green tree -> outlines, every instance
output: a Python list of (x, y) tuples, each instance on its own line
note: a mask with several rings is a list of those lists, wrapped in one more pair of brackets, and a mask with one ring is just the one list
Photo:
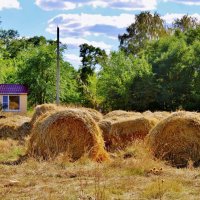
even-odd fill
[(199, 59), (200, 51), (200, 40), (194, 42), (191, 47), (190, 65), (191, 70), (193, 70), (192, 79), (192, 85), (190, 98), (188, 98), (188, 100), (186, 103), (185, 108), (189, 110), (193, 110), (200, 111), (200, 57)]
[(178, 29), (182, 31), (183, 32), (192, 28), (193, 29), (197, 27), (198, 26), (198, 22), (196, 18), (186, 15), (184, 15), (181, 19), (177, 19), (179, 18), (175, 19), (175, 21), (173, 23), (173, 27), (176, 29)]
[(15, 65), (15, 60), (10, 59), (6, 59), (0, 58), (0, 64), (1, 62), (0, 69), (0, 83), (15, 83), (16, 81), (16, 75), (17, 67)]
[[(56, 86), (56, 45), (43, 44), (35, 47), (30, 47), (19, 54), (17, 58), (18, 59), (17, 66), (18, 64), (17, 80), (19, 83), (27, 85), (29, 89), (29, 101), (31, 105), (42, 104), (48, 102), (55, 102)], [(69, 63), (63, 61), (62, 55), (60, 59), (62, 64), (60, 64), (61, 70), (60, 95), (61, 101), (67, 103), (75, 103), (79, 102), (80, 96), (78, 92), (78, 85), (76, 81), (77, 73)]]
[[(55, 87), (56, 81), (56, 45), (43, 44), (34, 47), (30, 47), (25, 50), (20, 52), (19, 56), (17, 57), (18, 61), (17, 63), (18, 67), (17, 78), (18, 83), (26, 85), (29, 89), (29, 99), (30, 105), (34, 105), (41, 104), (48, 102), (55, 102), (56, 86)], [(78, 103), (80, 100), (80, 95), (78, 91), (78, 84), (76, 80), (77, 73), (71, 65), (67, 62), (63, 61), (62, 55), (60, 59), (61, 74), (60, 91), (60, 96), (61, 102), (70, 103)]]
[(39, 46), (43, 44), (47, 44), (47, 41), (45, 37), (43, 36), (33, 36), (35, 37), (28, 38), (27, 41), (28, 43), (33, 45), (34, 46)]
[(73, 68), (75, 67), (71, 66), (68, 62), (62, 60), (61, 63), (61, 74), (60, 91), (60, 99), (62, 103), (69, 103), (80, 104), (81, 102), (81, 95), (78, 82), (78, 72)]
[(79, 71), (80, 71), (80, 77), (83, 82), (83, 83), (87, 84), (87, 79), (89, 75), (93, 75), (96, 65), (99, 64), (99, 60), (100, 60), (106, 57), (106, 53), (105, 50), (101, 50), (101, 49), (97, 47), (97, 48), (91, 45), (85, 43), (81, 45), (80, 46), (80, 54), (82, 65)]
[[(147, 78), (147, 77), (152, 75), (151, 68), (146, 61), (142, 58), (137, 58), (131, 55), (127, 57), (124, 52), (120, 51), (118, 52), (112, 52), (110, 56), (103, 62), (101, 64), (102, 68), (99, 74), (99, 79), (97, 85), (99, 96), (103, 97), (103, 105), (104, 109), (110, 109), (141, 110), (145, 108), (141, 107), (137, 104), (142, 100), (147, 107), (152, 99), (146, 96), (144, 92), (142, 95), (141, 91), (145, 90), (149, 90), (149, 94), (151, 92), (151, 88), (146, 84), (144, 88), (138, 84), (143, 81), (143, 77)], [(137, 92), (140, 89), (140, 97), (134, 89), (137, 87)], [(137, 86), (133, 85), (137, 82)]]
[(88, 84), (84, 84), (82, 81), (81, 87), (84, 95), (84, 99), (83, 101), (86, 106), (89, 107), (97, 109), (99, 109), (101, 104), (103, 101), (103, 97), (100, 95), (98, 87), (98, 75), (97, 73), (93, 73), (93, 74), (88, 76), (87, 83)]
[(184, 33), (185, 35), (186, 41), (188, 45), (192, 45), (194, 42), (199, 41), (200, 41), (200, 26), (195, 27), (197, 28), (192, 28), (188, 30)]
[(42, 45), (42, 46), (30, 48), (24, 51), (22, 51), (18, 57), (18, 79), (19, 83), (27, 85), (30, 91), (29, 98), (30, 103), (35, 105), (40, 104), (42, 104), (46, 102), (53, 102), (53, 101), (55, 97), (55, 61), (56, 59), (55, 46)]
[(152, 43), (151, 47), (147, 49), (148, 61), (152, 66), (152, 67), (156, 82), (156, 89), (157, 91), (155, 108), (163, 110), (174, 110), (178, 108), (184, 108), (191, 96), (193, 75), (194, 73), (194, 69), (192, 66), (192, 59), (193, 57), (191, 47), (187, 45), (184, 37), (182, 38), (174, 36), (168, 36), (170, 37), (163, 38), (156, 42)]
[(125, 52), (129, 54), (130, 53), (135, 54), (139, 52), (145, 45), (147, 41), (156, 40), (160, 38), (161, 36), (166, 35), (167, 31), (165, 27), (164, 22), (160, 17), (161, 16), (157, 13), (152, 14), (149, 12), (141, 12), (141, 13), (135, 16), (135, 22), (133, 23), (126, 29), (127, 33), (122, 34), (124, 35), (119, 35), (120, 47), (120, 49), (124, 50)]
[(15, 39), (19, 37), (19, 35), (18, 31), (12, 29), (6, 30), (1, 29), (0, 32), (0, 39), (4, 41), (5, 43), (5, 44), (10, 41), (10, 40)]

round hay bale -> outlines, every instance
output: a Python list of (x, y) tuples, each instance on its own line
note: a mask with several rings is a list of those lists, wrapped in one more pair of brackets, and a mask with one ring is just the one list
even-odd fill
[(104, 148), (104, 143), (100, 129), (90, 115), (84, 111), (80, 109), (70, 109), (62, 110), (48, 114), (50, 115), (42, 116), (36, 121), (33, 127), (31, 137), (29, 142), (28, 149), (27, 153), (31, 156), (38, 158), (47, 159), (51, 159), (55, 158), (58, 154), (62, 153), (68, 156), (71, 160), (76, 160), (86, 154), (93, 160), (98, 161), (103, 161), (109, 158), (107, 153)]
[(172, 166), (181, 167), (186, 167), (189, 162), (193, 162), (193, 166), (199, 166), (200, 162), (200, 121), (199, 114), (195, 113), (187, 112), (178, 112), (173, 114), (159, 123), (152, 129), (146, 139), (147, 144), (150, 148), (155, 156), (156, 157), (168, 161)]
[(11, 138), (16, 140), (21, 139), (22, 139), (30, 133), (30, 119), (29, 117), (19, 116), (16, 115), (12, 117), (2, 118), (0, 121), (0, 139), (4, 139)]
[(89, 113), (87, 114), (90, 114), (93, 119), (97, 122), (101, 121), (103, 119), (103, 115), (98, 111), (94, 109), (90, 108), (86, 108), (82, 107), (81, 109), (85, 110)]
[(134, 140), (139, 139), (144, 139), (144, 138), (149, 132), (151, 128), (155, 126), (156, 122), (157, 124), (158, 122), (156, 119), (152, 118), (147, 118), (141, 117), (143, 118), (128, 118), (126, 119), (122, 118), (117, 121), (108, 120), (104, 120), (100, 122), (99, 123), (99, 127), (102, 129), (103, 135), (105, 142), (106, 148), (110, 151), (112, 151), (122, 149), (126, 147), (131, 144)]
[(51, 111), (55, 111), (58, 110), (59, 107), (55, 104), (44, 104), (36, 106), (35, 111), (33, 115), (30, 123), (31, 123), (32, 126), (37, 120), (40, 116), (46, 113)]

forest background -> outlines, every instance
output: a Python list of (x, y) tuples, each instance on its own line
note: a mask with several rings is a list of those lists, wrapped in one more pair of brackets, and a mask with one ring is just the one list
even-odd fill
[[(61, 55), (60, 58), (61, 71), (60, 94), (60, 99), (63, 104), (72, 104), (90, 107), (98, 109), (104, 112), (117, 109), (141, 111), (148, 110), (166, 110), (170, 111), (180, 109), (199, 111), (200, 107), (200, 25), (197, 19), (186, 15), (179, 19), (174, 20), (172, 24), (166, 24), (158, 13), (142, 12), (135, 17), (135, 21), (127, 28), (125, 33), (119, 36), (119, 49), (108, 54), (103, 50), (87, 44), (80, 45), (81, 65), (77, 71), (69, 62), (64, 60), (63, 53), (67, 51), (67, 44), (60, 44)], [(46, 39), (44, 36), (37, 36), (29, 38), (21, 37), (17, 30), (8, 30), (0, 29), (0, 83), (18, 83), (26, 85), (29, 90), (29, 107), (44, 103), (55, 103), (56, 93), (56, 41)]]

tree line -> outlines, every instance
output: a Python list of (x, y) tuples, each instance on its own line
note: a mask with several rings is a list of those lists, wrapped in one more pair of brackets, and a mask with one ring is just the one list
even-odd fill
[[(178, 109), (195, 110), (199, 110), (200, 98), (200, 24), (196, 19), (186, 15), (179, 19), (174, 20), (173, 24), (166, 24), (158, 13), (142, 12), (135, 17), (135, 21), (127, 28), (125, 33), (119, 36), (119, 51), (111, 52), (108, 56), (105, 51), (87, 44), (80, 45), (80, 55), (82, 63), (79, 69), (75, 70), (72, 65), (63, 59), (63, 54), (61, 54), (61, 103), (73, 103), (100, 109), (106, 111), (116, 109), (132, 110), (143, 111), (148, 109), (153, 110), (174, 110)], [(1, 68), (0, 83), (21, 83), (27, 85), (29, 89), (29, 104), (32, 105), (55, 101), (55, 93), (56, 45), (54, 41), (48, 40), (44, 37), (20, 38), (18, 32), (13, 30), (0, 30), (0, 50)], [(66, 51), (66, 46), (61, 44), (61, 52)]]

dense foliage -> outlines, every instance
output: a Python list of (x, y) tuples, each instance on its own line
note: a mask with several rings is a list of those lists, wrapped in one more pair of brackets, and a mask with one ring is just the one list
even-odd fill
[[(0, 70), (0, 83), (18, 83), (23, 84), (27, 86), (29, 90), (29, 106), (45, 103), (47, 102), (51, 103), (55, 102), (56, 90), (56, 43), (50, 40), (46, 40), (46, 38), (42, 36), (40, 37), (36, 36), (31, 38), (19, 38), (18, 32), (13, 30), (0, 30), (0, 59), (1, 63)], [(78, 72), (67, 62), (63, 60), (63, 56), (61, 54), (60, 61), (61, 72), (60, 93), (60, 98), (63, 103), (80, 103), (81, 95), (79, 91), (79, 86), (77, 80)], [(65, 46), (61, 45), (61, 52), (63, 53)]]
[[(148, 109), (153, 110), (174, 110), (179, 109), (196, 110), (200, 111), (200, 25), (196, 19), (185, 15), (181, 19), (177, 19), (170, 25), (166, 25), (157, 13), (143, 12), (136, 16), (135, 22), (128, 27), (125, 33), (119, 36), (119, 50), (106, 55), (105, 51), (86, 44), (80, 45), (80, 56), (83, 60), (79, 70), (75, 70), (72, 66), (61, 57), (61, 99), (62, 103), (76, 103), (104, 110), (104, 111), (116, 109), (133, 110), (143, 111)], [(54, 41), (50, 41), (43, 37), (24, 38), (20, 38), (18, 32), (13, 30), (0, 30), (0, 58), (1, 64), (0, 83), (21, 83), (27, 85), (29, 89), (29, 104), (33, 105), (42, 103), (55, 101), (55, 80), (56, 58), (56, 47)]]

